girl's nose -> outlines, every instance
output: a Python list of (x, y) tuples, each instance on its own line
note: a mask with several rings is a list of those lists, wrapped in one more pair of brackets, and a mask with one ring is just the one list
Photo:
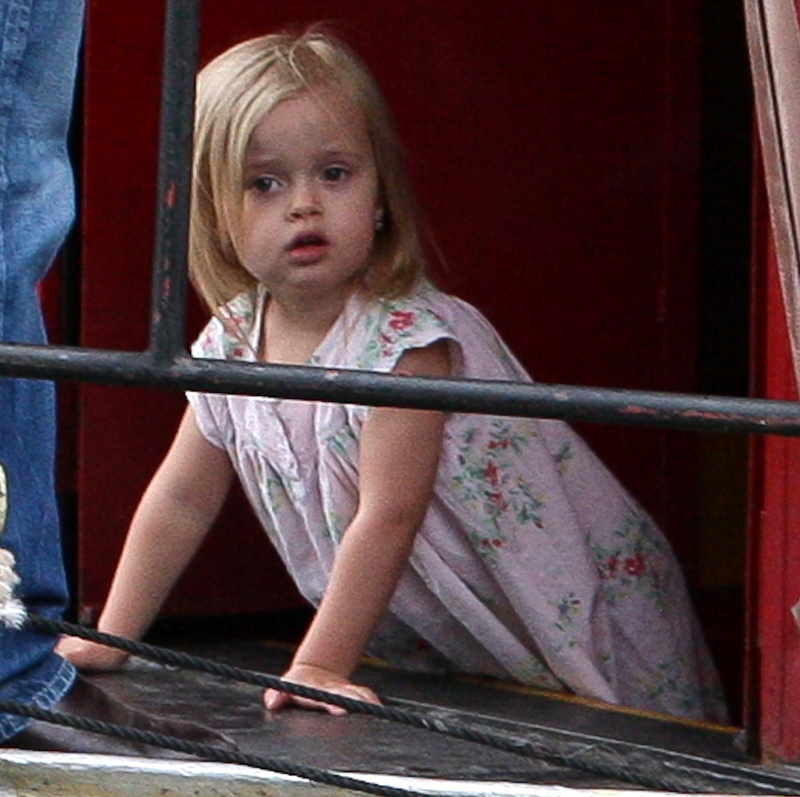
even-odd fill
[(321, 206), (313, 186), (306, 184), (302, 184), (297, 186), (291, 195), (291, 199), (288, 209), (288, 214), (290, 219), (297, 220), (321, 214)]

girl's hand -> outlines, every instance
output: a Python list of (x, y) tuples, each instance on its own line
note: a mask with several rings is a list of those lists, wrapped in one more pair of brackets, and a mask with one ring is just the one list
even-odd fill
[(54, 650), (80, 670), (89, 671), (111, 671), (121, 669), (129, 657), (129, 654), (123, 651), (74, 637), (62, 637)]
[[(354, 684), (341, 676), (317, 666), (297, 664), (293, 666), (282, 676), (283, 680), (326, 691), (349, 698), (379, 705), (380, 701), (376, 694), (367, 687)], [(307, 709), (324, 711), (335, 716), (342, 716), (348, 714), (344, 708), (292, 695), (270, 688), (264, 692), (264, 702), (268, 710), (276, 711), (291, 704)]]

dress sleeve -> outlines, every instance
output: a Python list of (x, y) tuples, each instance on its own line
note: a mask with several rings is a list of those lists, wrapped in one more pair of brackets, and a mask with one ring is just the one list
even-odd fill
[[(186, 396), (189, 404), (193, 411), (200, 432), (215, 447), (225, 449), (232, 436), (232, 430), (226, 406), (227, 401), (225, 395), (187, 391)], [(225, 359), (225, 342), (226, 332), (221, 321), (217, 318), (212, 318), (191, 347), (191, 353), (194, 358), (217, 359)]]
[(368, 369), (383, 372), (391, 372), (406, 351), (417, 348), (425, 348), (438, 341), (444, 340), (448, 342), (454, 374), (459, 374), (461, 370), (462, 357), (457, 335), (446, 313), (430, 302), (416, 297), (408, 300), (381, 303), (381, 310), (375, 319), (376, 330), (367, 346), (368, 361), (363, 364)]
[(448, 341), (452, 376), (474, 379), (530, 382), (531, 378), (486, 318), (475, 308), (464, 301), (431, 288), (420, 294), (399, 302), (384, 302), (380, 317), (380, 321), (373, 337), (377, 342), (366, 344), (379, 352), (375, 362), (366, 364), (369, 369), (387, 372), (393, 370), (404, 352), (412, 348), (424, 348), (439, 340)]
[[(191, 355), (196, 358), (226, 360), (252, 360), (256, 357), (252, 347), (253, 330), (257, 321), (255, 309), (259, 300), (255, 294), (243, 292), (232, 299), (223, 309), (220, 315), (211, 319), (191, 347)], [(198, 427), (206, 439), (216, 447), (229, 450), (234, 443), (234, 425), (231, 418), (230, 397), (223, 394), (187, 392), (187, 399), (194, 412)]]

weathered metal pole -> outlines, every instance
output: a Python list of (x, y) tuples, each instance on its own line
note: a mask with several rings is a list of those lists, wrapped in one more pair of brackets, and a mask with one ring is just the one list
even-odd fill
[(188, 236), (194, 115), (195, 80), (199, 36), (200, 0), (167, 0), (165, 25), (157, 195), (158, 199), (152, 289), (150, 337), (150, 353), (156, 362), (169, 363), (186, 350), (184, 329), (186, 296)]

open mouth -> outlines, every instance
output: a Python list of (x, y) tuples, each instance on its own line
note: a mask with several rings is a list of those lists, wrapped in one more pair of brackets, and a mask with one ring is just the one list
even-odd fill
[(302, 234), (294, 238), (287, 247), (288, 251), (293, 253), (299, 250), (302, 250), (327, 246), (328, 242), (323, 236), (313, 233)]
[(329, 243), (325, 237), (315, 233), (304, 233), (295, 237), (288, 245), (286, 249), (292, 262), (301, 265), (311, 265), (323, 259), (329, 250)]

